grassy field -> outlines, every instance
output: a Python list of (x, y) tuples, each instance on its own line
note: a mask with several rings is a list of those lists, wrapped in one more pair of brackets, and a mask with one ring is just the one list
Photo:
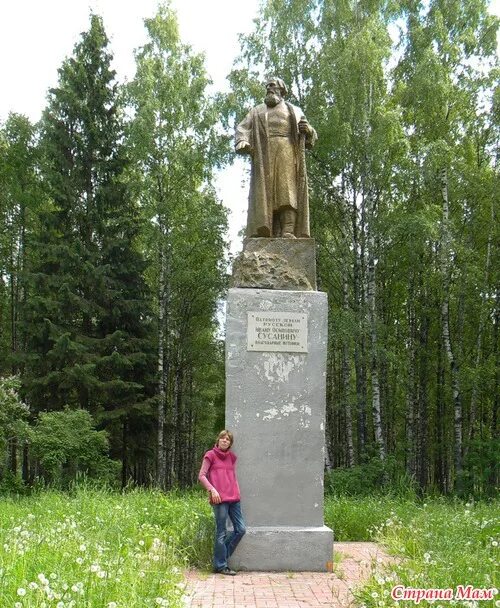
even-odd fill
[[(395, 602), (390, 596), (391, 589), (397, 584), (420, 589), (431, 588), (456, 590), (459, 585), (488, 589), (499, 586), (500, 503), (454, 501), (436, 498), (421, 502), (387, 497), (362, 498), (341, 497), (326, 499), (325, 516), (328, 525), (334, 528), (336, 540), (372, 540), (382, 543), (391, 554), (400, 558), (398, 564), (386, 572), (385, 576), (373, 577), (358, 595), (360, 605), (368, 608), (402, 606), (416, 606), (411, 600)], [(492, 601), (455, 600), (430, 603), (422, 599), (418, 606), (462, 606), (470, 608), (485, 608), (489, 606), (500, 606), (500, 595)]]
[(198, 494), (166, 495), (151, 491), (134, 491), (124, 494), (80, 488), (70, 495), (48, 491), (32, 497), (18, 499), (0, 499), (0, 607), (115, 608), (157, 606), (182, 606), (183, 577), (182, 570), (186, 565), (206, 563), (210, 555), (212, 523), (210, 507)]
[[(82, 487), (69, 494), (48, 491), (26, 498), (0, 498), (0, 608), (119, 608), (169, 606), (183, 606), (183, 567), (194, 566), (209, 570), (213, 529), (211, 510), (203, 493), (173, 493), (165, 495), (158, 492), (136, 490), (122, 494)], [(486, 588), (497, 586), (499, 528), (500, 514), (499, 503), (468, 503), (433, 499), (426, 503), (386, 497), (373, 498), (329, 497), (325, 505), (325, 522), (334, 529), (336, 540), (373, 540), (383, 543), (391, 553), (401, 558), (399, 564), (381, 576), (372, 579), (358, 595), (359, 604), (368, 608), (390, 606), (415, 606), (413, 602), (396, 603), (390, 599), (390, 591), (396, 581), (408, 587), (454, 588), (461, 583)], [(433, 603), (434, 607), (451, 605), (484, 608), (496, 602), (461, 602)], [(429, 605), (423, 600), (418, 606)]]

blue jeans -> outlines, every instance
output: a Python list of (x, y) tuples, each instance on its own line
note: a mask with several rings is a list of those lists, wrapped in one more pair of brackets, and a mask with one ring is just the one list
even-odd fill
[[(223, 569), (228, 566), (227, 560), (232, 554), (246, 531), (241, 509), (240, 502), (224, 502), (212, 505), (214, 512), (216, 526), (214, 552), (214, 569), (218, 571)], [(233, 531), (229, 533), (226, 526), (228, 516), (233, 525)]]

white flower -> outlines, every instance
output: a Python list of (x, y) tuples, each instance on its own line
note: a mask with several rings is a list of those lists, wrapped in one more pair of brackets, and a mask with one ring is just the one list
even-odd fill
[(85, 552), (87, 548), (85, 544), (81, 544), (79, 548), (81, 552)]
[(20, 602), (16, 602), (14, 605), (15, 608), (22, 608), (22, 603)]
[(141, 546), (144, 546), (145, 543), (144, 540), (139, 540), (139, 543), (137, 543)]
[(64, 602), (61, 601), (57, 603), (56, 608), (65, 608)]
[(373, 598), (377, 598), (378, 597), (378, 593), (375, 591), (371, 593), (371, 595)]
[(139, 574), (140, 577), (143, 578), (145, 577), (145, 573), (144, 571), (140, 571)]
[(21, 597), (26, 595), (26, 590), (23, 588), (18, 588), (17, 591), (17, 595)]
[(79, 587), (75, 584), (73, 585), (72, 585), (71, 589), (73, 592), (77, 592), (79, 591)]
[(493, 547), (497, 547), (498, 546), (498, 542), (495, 540), (493, 541), (491, 542), (493, 543), (491, 543)]
[(105, 578), (107, 573), (105, 572), (107, 571), (100, 570), (97, 574), (98, 577), (101, 578)]
[(92, 564), (90, 567), (90, 571), (93, 572), (98, 572), (100, 569), (98, 564)]
[(431, 557), (430, 553), (426, 552), (427, 553), (424, 553), (423, 557), (425, 562), (428, 563), (429, 563), (429, 562), (431, 558)]
[(77, 557), (75, 561), (80, 565), (82, 565), (84, 560), (82, 559), (84, 558), (78, 557)]
[(113, 601), (112, 601), (107, 604), (107, 608), (117, 608), (117, 603)]
[(30, 582), (28, 586), (31, 590), (35, 590), (38, 589), (38, 584), (35, 582)]
[(50, 582), (48, 580), (43, 573), (39, 573), (37, 578), (38, 578), (40, 582), (44, 585), (46, 585)]

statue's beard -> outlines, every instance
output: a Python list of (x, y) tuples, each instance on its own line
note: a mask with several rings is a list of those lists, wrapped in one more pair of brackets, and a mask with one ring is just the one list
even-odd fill
[(281, 100), (280, 96), (274, 93), (267, 93), (264, 100), (266, 105), (269, 107), (273, 107), (277, 105)]

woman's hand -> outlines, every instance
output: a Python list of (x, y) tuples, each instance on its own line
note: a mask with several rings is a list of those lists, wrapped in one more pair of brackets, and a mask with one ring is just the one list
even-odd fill
[(212, 488), (210, 491), (211, 498), (212, 504), (218, 504), (222, 503), (221, 498), (218, 492), (215, 488)]

